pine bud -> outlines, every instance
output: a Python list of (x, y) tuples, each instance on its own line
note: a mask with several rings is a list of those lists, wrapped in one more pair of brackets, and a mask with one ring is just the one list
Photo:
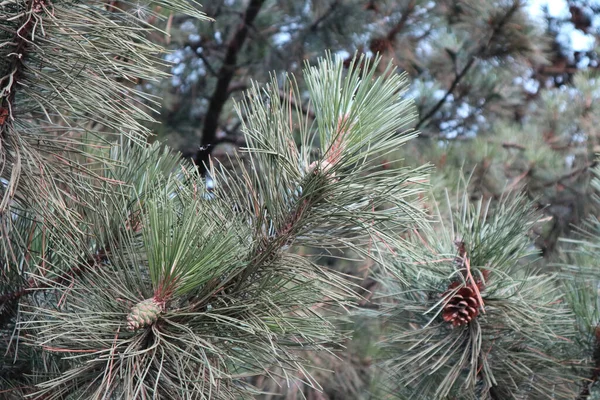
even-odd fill
[(127, 317), (127, 329), (130, 331), (135, 331), (151, 325), (157, 321), (159, 316), (164, 310), (164, 303), (158, 301), (154, 298), (149, 298), (138, 303), (132, 307), (130, 312)]

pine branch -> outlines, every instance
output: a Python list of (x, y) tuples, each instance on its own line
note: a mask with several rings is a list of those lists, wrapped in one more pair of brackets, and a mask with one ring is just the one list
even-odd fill
[[(249, 256), (249, 267), (244, 270), (237, 281), (236, 290), (245, 283), (250, 275), (256, 272), (256, 269), (273, 262), (283, 247), (290, 244), (297, 235), (299, 231), (303, 229), (303, 220), (309, 218), (312, 210), (322, 200), (321, 193), (316, 192), (306, 196), (301, 197), (295, 202), (294, 206), (276, 229), (275, 233), (259, 240)], [(307, 175), (303, 182), (301, 182), (300, 187), (309, 187), (313, 185), (317, 187), (322, 187), (327, 185), (327, 177), (316, 173)], [(322, 182), (315, 185), (314, 180), (321, 180)], [(261, 232), (256, 232), (257, 236), (261, 237)]]
[[(324, 350), (341, 341), (341, 335), (321, 310), (346, 305), (355, 288), (345, 277), (316, 265), (311, 259), (286, 251), (292, 244), (322, 249), (353, 248), (360, 254), (364, 243), (393, 241), (396, 230), (405, 224), (414, 225), (422, 215), (415, 202), (422, 189), (423, 171), (406, 168), (381, 169), (381, 159), (415, 136), (410, 132), (397, 136), (397, 126), (405, 126), (416, 116), (414, 105), (403, 96), (407, 86), (406, 77), (389, 69), (380, 77), (375, 77), (378, 60), (366, 71), (343, 74), (342, 60), (329, 58), (304, 71), (315, 119), (307, 118), (302, 109), (302, 93), (291, 76), (282, 88), (275, 79), (265, 89), (253, 84), (241, 108), (236, 105), (248, 146), (239, 174), (223, 170), (212, 173), (216, 186), (209, 193), (199, 172), (156, 144), (146, 147), (122, 144), (96, 150), (95, 156), (107, 162), (99, 165), (98, 177), (127, 183), (121, 186), (101, 186), (101, 196), (89, 189), (76, 201), (98, 201), (97, 208), (84, 214), (78, 223), (83, 232), (73, 237), (63, 230), (52, 230), (50, 242), (34, 241), (30, 247), (39, 259), (50, 260), (54, 270), (26, 271), (36, 278), (2, 296), (5, 303), (19, 298), (20, 332), (32, 332), (26, 338), (36, 353), (44, 351), (66, 356), (63, 364), (48, 373), (40, 367), (30, 373), (40, 382), (35, 395), (59, 397), (68, 391), (75, 397), (96, 398), (108, 393), (127, 396), (132, 393), (168, 398), (175, 392), (222, 400), (249, 397), (252, 391), (239, 376), (260, 373), (305, 376), (307, 385), (319, 387), (307, 371), (310, 361), (302, 358), (299, 351)], [(95, 267), (101, 261), (82, 258), (81, 253), (102, 245), (110, 251), (110, 261)], [(60, 300), (34, 304), (34, 289), (57, 295)], [(50, 243), (51, 255), (39, 250), (40, 243)], [(313, 143), (318, 140), (320, 148), (315, 156)]]
[[(404, 387), (417, 398), (445, 398), (465, 391), (470, 395), (479, 390), (492, 399), (516, 398), (523, 394), (547, 395), (549, 386), (556, 398), (575, 398), (577, 388), (572, 385), (575, 376), (571, 371), (574, 315), (571, 309), (559, 301), (563, 294), (556, 288), (558, 277), (542, 273), (526, 261), (532, 254), (526, 232), (537, 217), (529, 210), (522, 197), (516, 200), (502, 199), (493, 215), (489, 206), (482, 201), (469, 205), (468, 194), (464, 194), (456, 215), (448, 224), (440, 222), (437, 228), (430, 227), (408, 239), (414, 243), (414, 254), (399, 254), (394, 257), (399, 264), (393, 275), (381, 274), (382, 314), (388, 316), (389, 338), (382, 341), (385, 364), (393, 372), (391, 378), (396, 378), (398, 387)], [(463, 289), (468, 282), (465, 259), (456, 256), (456, 238), (460, 238), (458, 256), (467, 251), (474, 277), (483, 279), (481, 296), (486, 305), (486, 314), (472, 312), (482, 303), (476, 300), (473, 290)], [(466, 313), (460, 309), (470, 303), (472, 308)], [(523, 368), (511, 368), (518, 363)], [(461, 286), (460, 292), (451, 292)], [(463, 319), (454, 324), (461, 315)]]
[(450, 86), (442, 98), (433, 106), (431, 110), (421, 117), (414, 129), (418, 129), (436, 114), (439, 110), (446, 102), (448, 98), (454, 91), (458, 85), (471, 69), (476, 64), (480, 57), (491, 44), (495, 37), (500, 34), (505, 25), (509, 22), (510, 18), (518, 11), (521, 6), (520, 1), (515, 1), (505, 14), (495, 25), (487, 41), (478, 47), (470, 57), (468, 61), (462, 69), (455, 76)]
[(68, 272), (60, 275), (51, 279), (45, 280), (37, 279), (34, 277), (29, 278), (24, 286), (16, 290), (6, 293), (0, 294), (0, 328), (11, 319), (11, 311), (18, 300), (24, 296), (40, 290), (45, 290), (63, 286), (65, 283), (70, 282), (76, 277), (81, 276), (94, 267), (99, 265), (103, 262), (107, 260), (106, 253), (101, 249), (95, 255), (90, 257), (80, 265), (73, 268)]
[[(69, 207), (73, 199), (90, 199), (81, 192), (94, 192), (101, 181), (92, 169), (103, 161), (91, 154), (90, 148), (107, 144), (111, 137), (130, 138), (138, 144), (145, 142), (149, 129), (142, 122), (154, 120), (149, 114), (153, 100), (129, 83), (140, 80), (155, 80), (165, 74), (157, 55), (164, 49), (148, 40), (148, 33), (156, 30), (141, 13), (115, 13), (108, 10), (102, 1), (92, 1), (85, 6), (68, 2), (54, 5), (48, 0), (11, 0), (0, 6), (0, 71), (0, 107), (0, 122), (3, 138), (0, 154), (2, 186), (0, 208), (3, 212), (12, 206), (34, 210), (47, 225), (62, 229), (78, 229), (81, 208), (93, 209), (100, 202), (94, 201)], [(203, 14), (185, 0), (173, 0), (163, 7), (202, 18)], [(2, 218), (3, 229), (10, 230), (11, 218)], [(15, 263), (5, 262), (9, 267)], [(101, 28), (110, 25), (111, 29)]]
[(228, 88), (234, 76), (237, 64), (237, 57), (247, 38), (250, 27), (260, 11), (264, 3), (264, 0), (251, 0), (246, 9), (241, 21), (228, 44), (225, 57), (222, 65), (218, 72), (218, 79), (210, 101), (204, 122), (200, 146), (200, 150), (195, 154), (194, 161), (203, 175), (205, 174), (211, 152), (216, 138), (220, 116), (229, 96)]
[[(394, 188), (386, 186), (392, 181), (373, 182), (372, 190), (366, 189), (367, 182), (358, 183), (362, 172), (351, 172), (356, 168), (366, 167), (366, 158), (388, 153), (388, 147), (396, 148), (411, 136), (398, 137), (399, 143), (386, 135), (391, 125), (387, 118), (388, 109), (396, 111), (394, 130), (407, 118), (412, 117), (413, 107), (400, 101), (403, 77), (386, 70), (382, 78), (374, 79), (374, 67), (366, 62), (364, 71), (354, 70), (346, 78), (338, 71), (344, 64), (322, 59), (320, 66), (304, 71), (311, 98), (310, 118), (304, 115), (310, 110), (304, 110), (300, 101), (302, 97), (292, 80), (286, 80), (282, 89), (279, 82), (273, 80), (265, 91), (253, 85), (237, 113), (245, 116), (242, 129), (247, 138), (250, 169), (243, 168), (246, 182), (253, 182), (251, 187), (233, 188), (254, 212), (248, 217), (255, 221), (256, 235), (262, 238), (257, 244), (249, 265), (254, 266), (267, 265), (271, 255), (294, 242), (321, 247), (326, 246), (350, 246), (352, 242), (370, 234), (381, 235), (375, 240), (383, 240), (377, 221), (371, 226), (366, 222), (374, 217), (372, 206), (376, 209), (381, 202), (394, 203), (395, 194), (403, 186), (398, 184), (399, 175), (395, 175)], [(318, 133), (321, 145), (320, 157), (314, 160), (309, 144)], [(360, 233), (348, 227), (350, 220), (367, 224)], [(356, 87), (355, 100), (349, 103), (351, 87)], [(310, 131), (313, 118), (316, 122), (317, 131)], [(297, 133), (302, 146), (298, 150), (295, 137)], [(335, 243), (338, 237), (344, 237), (344, 244)], [(244, 273), (249, 276), (253, 271), (253, 267)], [(360, 128), (353, 123), (360, 119)], [(370, 193), (371, 205), (365, 194)], [(405, 212), (398, 209), (399, 215)], [(340, 115), (341, 110), (348, 110)]]

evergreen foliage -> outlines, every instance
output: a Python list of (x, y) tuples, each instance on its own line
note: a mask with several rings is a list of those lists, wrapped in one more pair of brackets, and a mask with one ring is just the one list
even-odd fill
[[(587, 51), (589, 70), (580, 72), (583, 55), (571, 54), (556, 41), (564, 22), (546, 13), (547, 33), (534, 21), (522, 0), (375, 1), (333, 0), (314, 2), (258, 0), (213, 1), (201, 12), (198, 4), (182, 0), (152, 2), (0, 0), (0, 399), (227, 399), (284, 397), (288, 399), (592, 399), (600, 376), (598, 281), (600, 168), (597, 164), (597, 55)], [(594, 28), (592, 4), (571, 0), (569, 24), (587, 34)], [(155, 128), (160, 135), (175, 128), (182, 131), (183, 155), (150, 137)], [(224, 156), (209, 158), (224, 143), (235, 144)], [(163, 106), (162, 127), (154, 121), (161, 101)], [(169, 80), (168, 61), (176, 61)]]
[[(386, 369), (393, 377), (393, 394), (405, 393), (406, 397), (428, 399), (436, 398), (495, 399), (521, 398), (536, 399), (550, 398), (573, 399), (581, 388), (576, 377), (579, 365), (574, 312), (564, 300), (558, 275), (539, 267), (528, 233), (536, 219), (523, 198), (502, 199), (497, 209), (490, 210), (490, 201), (479, 201), (473, 205), (464, 197), (450, 223), (439, 221), (437, 230), (419, 232), (411, 237), (414, 251), (397, 253), (393, 275), (384, 274), (382, 278), (384, 296), (381, 311), (388, 329), (382, 344), (382, 352), (386, 353)], [(457, 308), (453, 299), (466, 303), (468, 294), (479, 301), (478, 313), (466, 324), (449, 323)]]
[[(302, 354), (309, 350), (324, 350), (338, 342), (340, 333), (321, 310), (346, 304), (355, 295), (351, 281), (287, 250), (292, 246), (305, 245), (332, 250), (391, 240), (398, 228), (418, 222), (421, 212), (414, 202), (424, 180), (423, 172), (400, 168), (380, 170), (377, 159), (411, 139), (411, 133), (398, 134), (397, 126), (406, 126), (415, 114), (410, 102), (403, 98), (406, 79), (390, 69), (386, 76), (373, 77), (378, 62), (345, 76), (342, 60), (329, 58), (306, 70), (312, 101), (320, 108), (314, 126), (285, 98), (280, 98), (277, 80), (262, 90), (256, 86), (240, 106), (249, 117), (243, 127), (247, 142), (248, 168), (241, 162), (239, 176), (218, 168), (210, 173), (217, 186), (209, 192), (192, 165), (178, 162), (176, 155), (158, 145), (143, 145), (146, 131), (137, 121), (134, 89), (115, 82), (122, 65), (105, 61), (124, 56), (99, 47), (93, 41), (126, 47), (101, 35), (103, 19), (130, 34), (133, 43), (145, 43), (143, 21), (125, 12), (114, 12), (100, 4), (86, 4), (86, 15), (99, 17), (90, 24), (77, 25), (64, 40), (62, 55), (77, 60), (68, 48), (91, 54), (89, 63), (83, 62), (84, 72), (70, 76), (85, 93), (74, 93), (46, 84), (52, 79), (32, 73), (26, 90), (4, 100), (10, 112), (3, 131), (7, 137), (27, 137), (20, 124), (27, 124), (40, 130), (65, 123), (79, 134), (71, 151), (44, 161), (71, 178), (59, 181), (61, 175), (50, 174), (49, 185), (62, 188), (54, 199), (70, 212), (58, 216), (55, 209), (15, 197), (7, 208), (10, 218), (3, 271), (13, 279), (4, 282), (2, 298), (4, 358), (8, 370), (1, 389), (12, 397), (54, 398), (248, 398), (255, 390), (245, 382), (244, 376), (276, 370), (285, 377), (300, 373), (309, 385), (318, 386), (306, 368), (309, 362)], [(39, 62), (52, 75), (53, 64), (45, 64), (46, 41), (28, 37), (28, 53), (21, 56), (23, 71), (34, 71)], [(23, 111), (48, 86), (62, 100), (52, 103), (55, 112)], [(117, 142), (84, 125), (83, 108), (102, 121), (101, 128), (117, 136)], [(54, 15), (42, 7), (43, 12), (33, 8), (16, 17), (34, 18), (41, 26)], [(161, 48), (131, 45), (135, 60), (153, 56)], [(106, 107), (90, 109), (97, 87), (105, 91)], [(301, 96), (291, 80), (285, 79), (290, 98)], [(85, 173), (69, 170), (70, 163), (86, 165)], [(316, 154), (309, 146), (318, 141), (322, 150)], [(60, 219), (58, 224), (47, 220), (46, 213)], [(14, 179), (17, 192), (27, 185)], [(80, 40), (94, 48), (77, 47)], [(114, 118), (107, 110), (117, 104)], [(17, 26), (15, 41), (22, 39)], [(132, 107), (133, 117), (124, 112)]]

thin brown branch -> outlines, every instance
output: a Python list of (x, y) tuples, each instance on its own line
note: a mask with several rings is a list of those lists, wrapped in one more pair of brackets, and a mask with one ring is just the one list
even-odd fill
[(254, 39), (254, 36), (258, 39), (270, 49), (280, 60), (285, 61), (286, 61), (288, 57), (277, 48), (268, 37), (266, 37), (264, 33), (260, 31), (255, 27), (251, 26), (253, 37)]
[[(438, 140), (444, 140), (450, 142), (466, 142), (471, 141), (478, 138), (476, 137), (467, 136), (445, 137), (442, 135), (434, 135), (426, 133), (422, 133), (419, 135), (423, 138)], [(503, 149), (513, 149), (523, 151), (529, 149), (524, 145), (512, 142), (500, 142), (496, 140), (490, 139), (485, 139), (487, 143), (500, 145)], [(554, 146), (550, 148), (555, 149)]]
[(243, 16), (242, 20), (228, 43), (224, 60), (222, 65), (217, 74), (218, 78), (215, 88), (211, 97), (208, 109), (205, 118), (202, 133), (202, 137), (199, 152), (194, 156), (194, 161), (202, 173), (206, 173), (206, 167), (208, 163), (213, 144), (216, 138), (217, 131), (219, 126), (219, 119), (225, 104), (229, 97), (228, 89), (236, 70), (238, 55), (244, 44), (247, 38), (249, 29), (259, 12), (264, 3), (264, 0), (251, 0), (248, 5)]
[(437, 113), (437, 112), (445, 103), (448, 98), (453, 92), (460, 82), (475, 63), (477, 59), (476, 55), (472, 55), (467, 63), (459, 73), (455, 77), (449, 88), (446, 92), (444, 96), (433, 106), (431, 110), (422, 117), (418, 122), (415, 127), (415, 129), (418, 129), (426, 122)]
[(416, 0), (412, 0), (407, 6), (397, 24), (388, 32), (387, 37), (387, 41), (393, 41), (398, 34), (404, 29), (412, 12), (415, 10)]
[(237, 82), (233, 82), (229, 85), (228, 90), (228, 91), (230, 94), (235, 92), (247, 90), (248, 89), (248, 85), (244, 82), (238, 81)]
[(469, 58), (468, 62), (465, 65), (456, 75), (450, 86), (442, 98), (433, 106), (431, 110), (424, 115), (418, 122), (415, 127), (415, 129), (419, 129), (426, 122), (433, 117), (446, 102), (448, 98), (454, 91), (461, 81), (476, 63), (479, 58), (491, 44), (494, 39), (501, 31), (521, 5), (520, 1), (515, 1), (512, 6), (508, 9), (506, 13), (495, 25), (487, 41), (478, 47)]
[(196, 51), (197, 56), (203, 61), (204, 65), (209, 73), (214, 76), (218, 78), (218, 74), (216, 70), (215, 70), (210, 62), (201, 52), (199, 53)]
[[(299, 186), (321, 188), (316, 190), (309, 195), (301, 195), (292, 209), (285, 216), (282, 220), (270, 220), (271, 216), (265, 216), (262, 212), (261, 201), (255, 197), (254, 204), (256, 205), (255, 214), (257, 218), (264, 219), (264, 224), (258, 224), (260, 231), (256, 234), (263, 237), (256, 245), (249, 262), (249, 266), (242, 271), (237, 282), (237, 288), (247, 281), (247, 277), (251, 274), (255, 272), (258, 266), (268, 263), (275, 258), (277, 253), (282, 247), (291, 245), (295, 237), (299, 236), (302, 230), (306, 228), (303, 222), (311, 212), (314, 207), (323, 201), (325, 189), (330, 183), (331, 176), (315, 168), (312, 173), (307, 174)], [(262, 230), (262, 226), (271, 226), (271, 222), (275, 228), (273, 232), (265, 235)]]
[(596, 160), (595, 162), (590, 162), (583, 166), (566, 173), (551, 181), (544, 183), (543, 187), (548, 187), (553, 186), (560, 183), (565, 180), (575, 177), (586, 172), (591, 168), (594, 168), (597, 164)]
[(213, 3), (212, 7), (214, 7), (214, 10), (207, 10), (207, 15), (213, 19), (217, 19), (217, 17), (219, 17), (223, 9), (223, 6), (225, 1), (224, 0), (220, 0), (216, 6)]
[(406, 27), (409, 18), (416, 6), (416, 1), (412, 0), (403, 11), (400, 19), (388, 32), (385, 36), (380, 36), (370, 39), (369, 48), (373, 53), (379, 53), (392, 52), (394, 48), (393, 44), (397, 35)]
[(584, 400), (588, 399), (591, 393), (591, 387), (597, 382), (600, 377), (600, 326), (595, 327), (595, 344), (592, 358), (593, 358), (594, 367), (591, 373), (590, 379), (585, 380), (583, 383), (582, 390), (576, 400)]
[(53, 287), (56, 285), (61, 285), (77, 276), (80, 276), (88, 270), (106, 260), (106, 254), (104, 250), (99, 250), (95, 255), (91, 256), (84, 262), (80, 265), (73, 268), (68, 272), (54, 278), (49, 282), (45, 282), (36, 280), (35, 277), (29, 278), (24, 286), (17, 290), (0, 295), (0, 308), (9, 303), (17, 300), (34, 290), (47, 289)]
[(371, 303), (371, 299), (379, 282), (369, 277), (367, 277), (361, 282), (360, 286), (360, 290), (358, 293), (362, 298), (358, 303), (360, 307), (373, 308), (378, 308), (378, 305)]
[(228, 143), (233, 144), (237, 146), (243, 146), (245, 142), (242, 137), (239, 136), (242, 136), (236, 133), (228, 133), (228, 134), (218, 138), (215, 141), (214, 146), (225, 143)]
[(518, 143), (508, 142), (503, 142), (502, 145), (503, 148), (508, 149), (514, 149), (521, 150), (523, 151), (527, 149), (524, 145), (516, 144)]

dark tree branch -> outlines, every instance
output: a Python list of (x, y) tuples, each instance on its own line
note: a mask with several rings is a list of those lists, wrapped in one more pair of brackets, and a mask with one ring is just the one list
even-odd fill
[(463, 68), (455, 77), (451, 85), (445, 94), (427, 114), (420, 119), (414, 129), (418, 129), (427, 121), (444, 105), (448, 97), (452, 94), (454, 90), (470, 69), (474, 65), (477, 58), (475, 55), (472, 55), (466, 65)]
[(524, 151), (527, 149), (525, 146), (512, 142), (503, 142), (502, 145), (503, 148), (508, 149), (515, 149), (519, 150)]
[(311, 24), (308, 30), (312, 32), (316, 31), (319, 27), (321, 23), (329, 17), (335, 10), (339, 5), (340, 1), (338, 0), (334, 0), (330, 5), (328, 9), (319, 17)]
[(202, 60), (208, 72), (212, 75), (216, 77), (218, 77), (218, 75), (217, 71), (213, 68), (211, 64), (208, 60), (202, 53), (197, 53), (196, 51), (197, 56)]
[(371, 39), (369, 44), (369, 48), (372, 52), (377, 53), (383, 53), (389, 51), (393, 51), (393, 43), (396, 37), (405, 27), (408, 21), (410, 16), (413, 12), (416, 5), (416, 1), (412, 0), (406, 7), (403, 11), (400, 19), (388, 32), (385, 36), (377, 37)]
[(216, 146), (223, 143), (228, 143), (233, 144), (238, 146), (244, 144), (244, 140), (240, 136), (237, 131), (226, 131), (227, 134), (220, 137), (215, 140), (214, 146)]
[(241, 82), (237, 81), (239, 82), (233, 82), (229, 85), (228, 90), (228, 91), (230, 94), (235, 92), (247, 90), (248, 86), (245, 82)]
[(273, 51), (273, 52), (280, 60), (285, 61), (287, 58), (278, 48), (274, 46), (270, 40), (261, 32), (255, 27), (251, 25), (252, 33), (259, 39), (267, 46)]
[(223, 8), (224, 0), (220, 0), (216, 6), (215, 5), (214, 11), (210, 10), (209, 12), (207, 9), (207, 14), (210, 18), (215, 19), (220, 15)]
[(402, 15), (399, 21), (388, 33), (387, 38), (389, 41), (393, 41), (398, 34), (404, 29), (409, 18), (415, 8), (416, 0), (412, 0), (407, 6)]
[(448, 98), (453, 92), (460, 82), (475, 64), (479, 58), (490, 45), (494, 39), (501, 31), (521, 5), (520, 1), (515, 1), (512, 6), (508, 9), (506, 13), (495, 25), (487, 41), (478, 47), (470, 57), (468, 61), (461, 71), (457, 73), (449, 88), (443, 97), (433, 106), (431, 110), (424, 115), (418, 122), (415, 127), (415, 129), (419, 129), (422, 125), (434, 116), (445, 103)]
[(581, 167), (564, 174), (553, 180), (545, 183), (542, 187), (550, 187), (558, 184), (562, 184), (564, 180), (574, 178), (586, 172), (590, 169), (596, 168), (597, 162), (593, 161), (595, 162), (590, 162), (585, 165)]
[(226, 53), (221, 67), (218, 72), (218, 80), (210, 100), (209, 106), (204, 121), (200, 146), (200, 150), (196, 153), (194, 160), (201, 172), (205, 174), (211, 151), (216, 138), (219, 123), (219, 119), (225, 104), (229, 97), (229, 93), (228, 89), (236, 70), (238, 54), (247, 38), (249, 29), (259, 12), (264, 3), (264, 0), (251, 0), (248, 5), (243, 16), (242, 20), (228, 43)]

